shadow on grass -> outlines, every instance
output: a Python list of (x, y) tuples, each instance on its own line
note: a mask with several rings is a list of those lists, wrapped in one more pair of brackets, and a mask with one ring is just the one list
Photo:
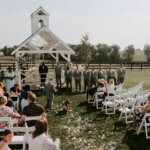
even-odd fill
[(126, 124), (126, 123), (122, 121), (118, 121), (114, 123), (114, 130), (112, 131), (119, 132), (123, 130), (121, 129), (125, 129), (127, 125)]
[(127, 144), (129, 148), (129, 150), (150, 150), (150, 140), (145, 138), (145, 133), (138, 135), (135, 133), (134, 133), (127, 131), (122, 141), (124, 143), (122, 144)]

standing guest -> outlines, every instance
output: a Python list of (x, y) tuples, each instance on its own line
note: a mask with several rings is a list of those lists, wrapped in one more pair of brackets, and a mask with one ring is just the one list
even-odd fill
[(78, 92), (78, 88), (80, 93), (81, 91), (81, 74), (82, 76), (80, 69), (79, 71), (79, 66), (77, 64), (76, 69), (74, 72), (75, 84), (76, 92)]
[(105, 71), (101, 65), (99, 66), (98, 75), (98, 79), (105, 79)]
[(0, 81), (0, 97), (2, 97), (4, 95), (5, 91), (3, 89), (3, 85)]
[(21, 67), (21, 79), (23, 82), (21, 83), (25, 84), (25, 80), (26, 76), (25, 71), (26, 70), (24, 66), (24, 64), (22, 64)]
[[(11, 108), (6, 106), (7, 102), (7, 97), (4, 96), (0, 98), (0, 117), (11, 117), (12, 118), (12, 122), (14, 126), (17, 126), (18, 124), (18, 120), (19, 122), (18, 118), (20, 118), (20, 115), (18, 113), (14, 113), (14, 112)], [(7, 124), (6, 122), (0, 122), (0, 128), (4, 128), (8, 125)]]
[(16, 77), (15, 73), (13, 72), (12, 67), (8, 67), (8, 73), (7, 71), (5, 75), (6, 83), (6, 92), (10, 92), (11, 87), (13, 87), (15, 83), (15, 80), (14, 80)]
[(41, 83), (41, 87), (45, 87), (45, 82), (47, 77), (48, 69), (48, 68), (45, 64), (45, 62), (41, 62), (43, 63), (39, 66), (39, 71)]
[[(29, 117), (34, 116), (38, 116), (43, 115), (41, 116), (46, 117), (46, 114), (44, 109), (42, 105), (41, 107), (41, 105), (36, 103), (36, 95), (30, 92), (28, 96), (28, 99), (29, 105), (28, 105), (25, 107), (24, 108), (22, 114), (21, 120), (24, 122), (25, 118), (25, 116)], [(28, 121), (27, 124), (29, 127), (34, 126), (36, 122), (37, 121)]]
[(92, 66), (91, 77), (91, 88), (92, 88), (94, 84), (94, 87), (96, 87), (97, 79), (97, 71), (95, 70), (95, 66)]
[(13, 131), (9, 129), (5, 129), (7, 130), (4, 130), (2, 137), (2, 141), (0, 141), (0, 150), (10, 150), (9, 146), (8, 148), (8, 143), (12, 141), (13, 135)]
[(54, 79), (52, 78), (50, 78), (50, 81), (46, 84), (45, 89), (45, 91), (44, 91), (46, 95), (47, 100), (47, 104), (46, 108), (50, 110), (51, 112), (52, 110), (54, 98), (55, 88), (54, 83)]
[(67, 89), (68, 91), (70, 88), (70, 92), (72, 92), (72, 70), (71, 70), (69, 65), (67, 65), (65, 72), (65, 77)]
[(124, 82), (126, 71), (123, 65), (124, 64), (121, 64), (119, 69), (118, 70), (117, 74), (118, 72), (118, 84), (122, 84)]
[(46, 119), (47, 118), (39, 118), (41, 119), (37, 120), (35, 127), (35, 132), (34, 130), (32, 134), (29, 138), (29, 150), (59, 150), (60, 144), (60, 139), (57, 138), (54, 142), (50, 137), (49, 139), (48, 132), (48, 123)]
[(12, 99), (12, 101), (17, 101), (18, 97), (19, 98), (21, 91), (19, 85), (20, 84), (15, 83), (17, 84), (13, 84), (15, 85), (10, 89), (10, 95)]
[(109, 69), (107, 72), (107, 82), (108, 84), (109, 80), (113, 78), (114, 76), (115, 78), (115, 71), (113, 70), (111, 65), (110, 64)]
[(60, 62), (58, 60), (57, 65), (55, 68), (55, 74), (56, 78), (57, 88), (61, 88), (61, 77), (62, 69), (60, 65)]
[(89, 68), (90, 67), (86, 66), (86, 69), (83, 74), (84, 78), (84, 91), (85, 93), (88, 89), (89, 91), (90, 86), (90, 82), (91, 74), (89, 70)]

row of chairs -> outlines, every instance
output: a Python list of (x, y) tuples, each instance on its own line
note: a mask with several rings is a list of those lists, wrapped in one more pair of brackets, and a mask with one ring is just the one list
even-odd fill
[(23, 150), (26, 150), (26, 144), (28, 144), (28, 138), (31, 132), (35, 130), (35, 126), (31, 127), (28, 127), (28, 126), (27, 122), (30, 121), (34, 121), (39, 119), (40, 118), (42, 117), (40, 116), (36, 116), (32, 117), (25, 117), (25, 126), (23, 127), (14, 127), (12, 121), (11, 117), (0, 117), (0, 122), (4, 122), (8, 124), (9, 125), (5, 128), (0, 128), (0, 132), (2, 132), (7, 129), (11, 129), (14, 133), (21, 133), (24, 135), (17, 135), (13, 136), (13, 138), (11, 142), (10, 141), (9, 145), (23, 145)]
[[(132, 123), (131, 116), (134, 110), (134, 107), (137, 106), (143, 106), (147, 105), (147, 98), (150, 93), (147, 90), (143, 91), (143, 82), (142, 82), (137, 85), (131, 88), (127, 89), (122, 89), (123, 85), (119, 85), (116, 89), (115, 96), (107, 96), (103, 102), (103, 98), (101, 98), (97, 95), (102, 95), (105, 93), (101, 92), (96, 92), (96, 93), (93, 98), (93, 102), (88, 100), (89, 103), (93, 103), (93, 106), (96, 106), (96, 109), (100, 109), (105, 111), (105, 113), (109, 115), (117, 113), (116, 112), (117, 109), (120, 113), (119, 120), (124, 119), (125, 119), (126, 124), (131, 123)], [(141, 133), (143, 127), (145, 127), (145, 130), (146, 138), (150, 138), (150, 136), (148, 136), (148, 127), (150, 127), (150, 123), (147, 123), (146, 119), (149, 117), (150, 119), (150, 113), (146, 113), (138, 129), (138, 130), (137, 134)], [(104, 104), (99, 106), (100, 102)]]

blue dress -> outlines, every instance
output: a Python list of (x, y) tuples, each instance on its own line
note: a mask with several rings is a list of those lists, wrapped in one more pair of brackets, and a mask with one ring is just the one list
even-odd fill
[[(10, 92), (10, 88), (14, 86), (15, 82), (15, 80), (13, 79), (6, 79), (6, 92)], [(5, 77), (14, 77), (15, 75), (15, 73), (13, 71), (12, 73), (6, 72)]]

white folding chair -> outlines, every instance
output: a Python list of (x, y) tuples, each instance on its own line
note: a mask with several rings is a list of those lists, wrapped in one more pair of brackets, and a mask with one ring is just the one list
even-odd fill
[(104, 95), (104, 92), (96, 92), (94, 98), (94, 100), (93, 107), (96, 103), (96, 109), (103, 109), (103, 106), (99, 106), (99, 102), (100, 104), (104, 99), (99, 96), (100, 95)]
[[(1, 128), (0, 130), (1, 132), (7, 129), (10, 129), (14, 132), (20, 132), (18, 130), (14, 130), (15, 126), (14, 128), (13, 125), (11, 117), (0, 117), (0, 122), (6, 122), (8, 124), (8, 128), (6, 125), (6, 128)], [(13, 137), (12, 141), (7, 144), (12, 145), (21, 145), (22, 144), (24, 148), (24, 136), (13, 136)]]
[[(137, 134), (138, 136), (142, 131), (142, 127), (146, 128), (145, 129), (145, 131), (146, 139), (150, 139), (150, 136), (148, 134), (149, 130), (148, 132), (148, 127), (150, 127), (150, 113), (146, 113), (143, 118), (141, 123), (138, 129)], [(149, 122), (146, 121), (149, 120)]]
[[(134, 109), (135, 104), (137, 100), (135, 99), (129, 99), (131, 100), (126, 100), (126, 101), (123, 107), (119, 109), (118, 109), (121, 113), (119, 119), (120, 120), (123, 118), (125, 118), (126, 124), (134, 122), (131, 120), (131, 115)], [(130, 121), (129, 119), (130, 117)]]
[(28, 126), (27, 122), (30, 121), (35, 121), (43, 117), (41, 116), (35, 116), (29, 117), (25, 116), (25, 126), (27, 129), (26, 134), (24, 136), (24, 145), (23, 150), (27, 149), (26, 148), (26, 144), (30, 143), (29, 142), (28, 140), (29, 140), (30, 133), (34, 131), (35, 130), (35, 126), (29, 127)]
[(2, 132), (7, 129), (11, 129), (12, 127), (12, 122), (11, 117), (0, 117), (0, 122), (3, 122), (7, 124), (7, 125), (9, 125), (4, 128), (0, 128), (0, 132)]
[(108, 114), (115, 114), (116, 106), (115, 98), (117, 97), (114, 96), (110, 96), (106, 97), (104, 102), (103, 103), (103, 107), (107, 115)]

